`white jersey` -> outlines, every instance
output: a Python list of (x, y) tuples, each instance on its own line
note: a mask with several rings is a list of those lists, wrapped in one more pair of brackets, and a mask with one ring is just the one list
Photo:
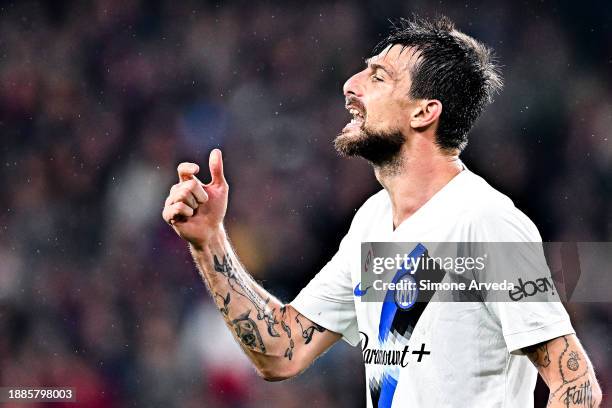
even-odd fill
[(392, 326), (381, 323), (382, 302), (364, 302), (361, 297), (361, 242), (542, 242), (537, 228), (507, 197), (494, 189), (480, 177), (465, 168), (417, 211), (394, 230), (391, 202), (387, 192), (382, 190), (367, 200), (357, 213), (336, 254), (299, 294), (291, 304), (300, 313), (327, 329), (341, 334), (348, 343), (355, 346), (361, 341), (366, 371), (367, 407), (518, 407), (523, 408), (533, 406), (533, 393), (538, 371), (521, 352), (522, 348), (574, 332), (566, 311), (559, 302), (430, 302), (403, 314), (407, 321), (393, 321)]

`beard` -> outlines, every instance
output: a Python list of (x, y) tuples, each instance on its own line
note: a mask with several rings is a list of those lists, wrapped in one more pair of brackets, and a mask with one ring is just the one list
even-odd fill
[(344, 132), (338, 135), (334, 141), (334, 145), (337, 151), (341, 156), (348, 157), (362, 157), (377, 167), (390, 167), (399, 160), (401, 148), (405, 142), (405, 137), (399, 130), (377, 131), (370, 130), (364, 125), (357, 135)]

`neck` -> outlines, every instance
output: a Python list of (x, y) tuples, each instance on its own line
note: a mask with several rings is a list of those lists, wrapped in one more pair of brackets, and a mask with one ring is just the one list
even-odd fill
[(463, 167), (457, 153), (444, 153), (427, 138), (417, 135), (408, 143), (403, 146), (396, 161), (385, 166), (375, 166), (375, 174), (377, 179), (387, 191), (391, 199), (393, 215), (393, 228), (397, 228), (401, 223), (412, 215), (428, 201), (453, 178), (460, 173)]

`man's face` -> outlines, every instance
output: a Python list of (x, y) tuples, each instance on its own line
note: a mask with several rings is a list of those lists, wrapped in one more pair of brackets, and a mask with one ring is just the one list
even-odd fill
[(354, 117), (345, 127), (335, 141), (336, 148), (342, 154), (349, 156), (360, 156), (377, 164), (381, 164), (392, 159), (398, 154), (409, 130), (409, 115), (411, 104), (409, 93), (411, 82), (409, 71), (415, 61), (414, 53), (409, 49), (402, 50), (402, 46), (396, 45), (367, 60), (367, 68), (349, 78), (343, 87), (347, 108)]

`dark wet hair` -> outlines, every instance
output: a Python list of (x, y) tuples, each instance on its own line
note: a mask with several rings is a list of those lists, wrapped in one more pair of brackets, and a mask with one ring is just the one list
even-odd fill
[(491, 50), (473, 38), (455, 29), (454, 24), (444, 16), (431, 21), (416, 17), (409, 19), (402, 19), (392, 23), (390, 34), (375, 47), (374, 53), (378, 54), (389, 46), (400, 45), (405, 48), (411, 47), (419, 57), (411, 72), (412, 82), (409, 96), (415, 99), (438, 99), (443, 105), (436, 136), (436, 142), (443, 150), (462, 149), (467, 145), (468, 133), (485, 106), (493, 100), (493, 96), (501, 90), (503, 84), (500, 72)]

